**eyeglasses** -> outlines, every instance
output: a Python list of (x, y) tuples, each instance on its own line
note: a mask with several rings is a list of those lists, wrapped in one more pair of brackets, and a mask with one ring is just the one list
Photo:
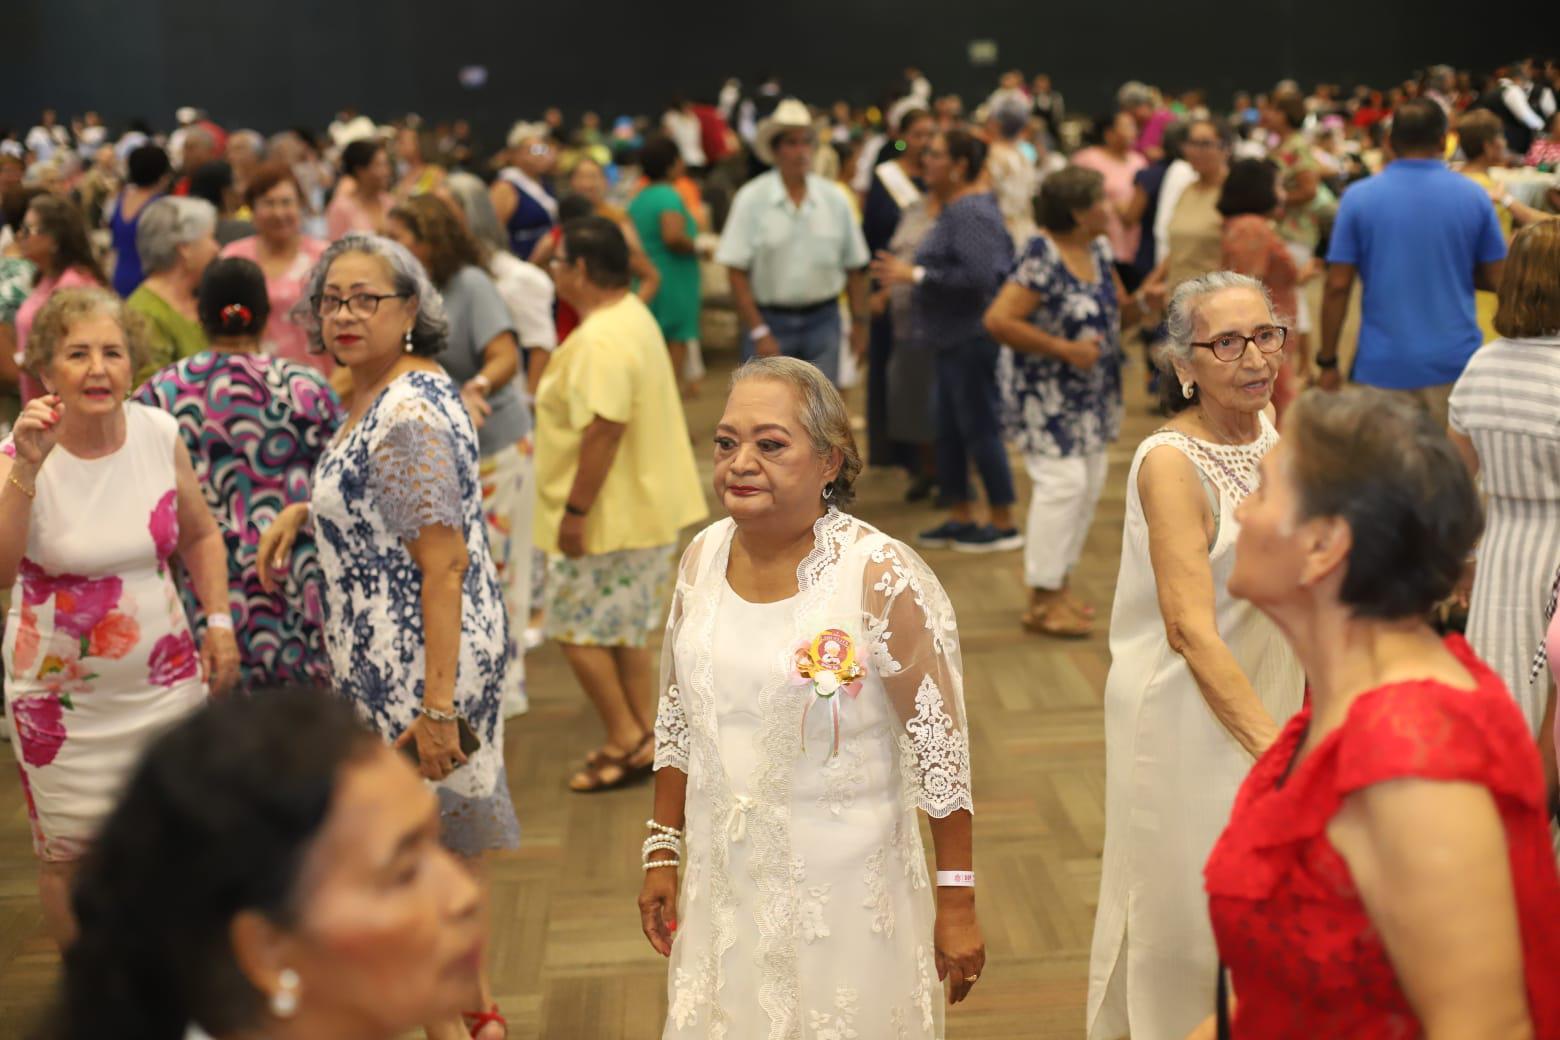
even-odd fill
[(538, 142), (530, 145), (525, 149), (527, 153), (533, 156), (545, 156), (551, 154), (553, 148), (549, 143)]
[(1283, 326), (1265, 326), (1259, 328), (1250, 336), (1234, 333), (1224, 333), (1207, 342), (1191, 342), (1188, 346), (1209, 348), (1216, 359), (1228, 363), (1236, 362), (1243, 357), (1249, 344), (1255, 344), (1260, 352), (1267, 354), (1275, 353), (1283, 349), (1287, 336), (1288, 328)]
[(46, 233), (43, 229), (24, 223), (18, 225), (14, 233), (14, 238), (19, 241), (38, 235), (42, 235)]
[(408, 298), (411, 294), (404, 292), (399, 293), (377, 294), (363, 292), (344, 297), (333, 295), (317, 295), (310, 298), (316, 316), (322, 319), (333, 316), (344, 307), (350, 316), (365, 320), (374, 316), (383, 300)]

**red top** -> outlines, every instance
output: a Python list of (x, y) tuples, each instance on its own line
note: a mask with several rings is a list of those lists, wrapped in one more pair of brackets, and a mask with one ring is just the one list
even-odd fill
[(1327, 735), (1282, 784), (1282, 776), (1303, 741), (1312, 716), (1309, 703), (1290, 721), (1273, 747), (1257, 762), (1238, 794), (1229, 823), (1204, 868), (1213, 928), (1237, 998), (1233, 1034), (1236, 1038), (1333, 1038), (1410, 1040), (1423, 1034), (1343, 861), (1324, 831), (1346, 795), (1368, 786), (1404, 777), (1477, 783), (1490, 789), (1504, 827), (1511, 862), (1530, 1008), (1538, 1040), (1560, 1039), (1560, 887), (1544, 806), (1544, 782), (1535, 743), (1502, 680), (1477, 659), (1462, 637), (1452, 636), (1445, 645), (1477, 680), (1471, 692), (1430, 680), (1393, 684), (1361, 694), (1338, 729)]

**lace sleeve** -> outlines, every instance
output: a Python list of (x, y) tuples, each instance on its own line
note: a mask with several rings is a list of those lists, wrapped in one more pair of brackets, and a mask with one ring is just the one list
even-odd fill
[(660, 694), (655, 726), (655, 747), (654, 770), (673, 768), (687, 773), (689, 769), (689, 732), (676, 665), (675, 648), (684, 614), (685, 602), (704, 538), (700, 534), (685, 552), (679, 565), (661, 652)]
[(919, 807), (931, 816), (941, 818), (961, 809), (973, 811), (967, 726), (962, 693), (962, 667), (954, 609), (935, 575), (919, 556), (902, 543), (890, 542), (871, 552), (864, 574), (863, 621), (873, 669), (880, 677), (894, 711), (905, 727), (900, 739), (901, 767), (911, 779)]
[(388, 530), (406, 540), (415, 539), (422, 528), (439, 524), (459, 530), (463, 527), (463, 498), (459, 476), (460, 459), (453, 432), (437, 411), (424, 405), (399, 411), (371, 449), (369, 464), (369, 492)]

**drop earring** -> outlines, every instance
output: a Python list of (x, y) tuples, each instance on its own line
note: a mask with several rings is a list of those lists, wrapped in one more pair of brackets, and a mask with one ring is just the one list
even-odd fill
[(277, 991), (270, 996), (270, 1008), (273, 1015), (279, 1019), (289, 1019), (298, 1011), (300, 979), (296, 971), (287, 968), (280, 971), (277, 978)]
[(1181, 383), (1181, 388), (1184, 398), (1188, 400), (1192, 399), (1194, 392), (1194, 385), (1191, 381)]
[(405, 333), (404, 340), (404, 349), (407, 354), (413, 352), (413, 328), (408, 328)]

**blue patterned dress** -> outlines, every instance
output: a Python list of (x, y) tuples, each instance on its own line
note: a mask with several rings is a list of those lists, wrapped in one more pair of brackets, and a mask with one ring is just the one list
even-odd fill
[(507, 658), (507, 617), (484, 526), (478, 471), (478, 441), (455, 383), (442, 373), (415, 371), (400, 376), (380, 393), (357, 424), (340, 432), (327, 448), (317, 469), (311, 507), (326, 584), (325, 635), (336, 687), (377, 731), (392, 742), (412, 723), (423, 696), (425, 669), (421, 574), (405, 544), (424, 527), (441, 524), (463, 531), (469, 562), (463, 584), (455, 705), (481, 740), (481, 748), (437, 786), (443, 812), (445, 844), (464, 855), (518, 845), (518, 827), (504, 774), (501, 693)]
[(1011, 279), (1042, 298), (1030, 321), (1046, 334), (1071, 340), (1097, 333), (1101, 344), (1100, 360), (1087, 372), (1054, 358), (1003, 350), (998, 369), (1007, 435), (1023, 453), (1059, 458), (1096, 454), (1119, 436), (1123, 410), (1121, 367), (1124, 359), (1119, 335), (1120, 311), (1113, 276), (1113, 255), (1106, 238), (1096, 239), (1090, 247), (1098, 277), (1092, 284), (1080, 281), (1066, 265), (1051, 238), (1038, 233), (1030, 241)]
[[(218, 519), (227, 552), (229, 600), (235, 617), (243, 686), (248, 689), (281, 684), (326, 685), (330, 678), (321, 629), (323, 578), (313, 537), (302, 532), (294, 543), (289, 570), (278, 593), (268, 593), (260, 587), (255, 564), (260, 535), (288, 503), (309, 501), (311, 477), (320, 454), (342, 420), (341, 404), (323, 376), (309, 367), (260, 355), (212, 352), (204, 352), (157, 371), (135, 394), (135, 400), (173, 414), (212, 514)], [(197, 635), (204, 629), (203, 614), (184, 574), (180, 571), (180, 594)]]

